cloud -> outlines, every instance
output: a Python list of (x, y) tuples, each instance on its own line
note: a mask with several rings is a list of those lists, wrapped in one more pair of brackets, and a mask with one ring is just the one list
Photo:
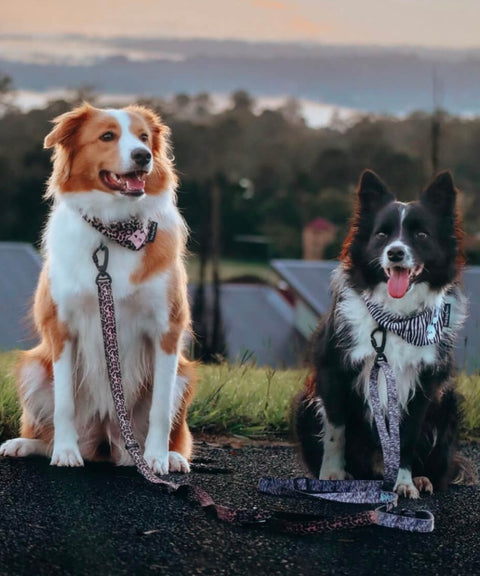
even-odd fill
[(278, 19), (276, 23), (277, 27), (282, 28), (285, 35), (300, 38), (319, 40), (319, 36), (327, 32), (331, 32), (331, 26), (326, 21), (321, 23), (312, 18), (305, 16), (297, 2), (291, 2), (280, 0), (239, 0), (263, 11), (268, 11), (272, 12), (272, 16)]

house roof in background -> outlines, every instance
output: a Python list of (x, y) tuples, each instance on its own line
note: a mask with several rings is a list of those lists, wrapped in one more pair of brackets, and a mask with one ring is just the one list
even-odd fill
[[(306, 353), (304, 340), (295, 328), (294, 321), (294, 310), (274, 288), (264, 284), (233, 284), (225, 283), (220, 286), (220, 296), (221, 316), (227, 350), (227, 357), (231, 361), (247, 358), (251, 355), (260, 366), (265, 365), (276, 367), (298, 366), (304, 361)], [(211, 318), (213, 314), (213, 287), (209, 285), (205, 287), (206, 301), (206, 313)], [(195, 286), (190, 286), (189, 291), (192, 304), (195, 292)]]
[[(294, 310), (276, 290), (266, 285), (234, 284), (224, 284), (221, 288), (221, 307), (229, 360), (239, 359), (252, 354), (259, 365), (282, 366), (295, 366), (305, 357), (304, 342), (295, 329), (293, 318)], [(41, 256), (29, 243), (0, 242), (0, 349), (5, 350), (31, 347), (37, 343), (28, 316), (41, 267)], [(211, 287), (207, 287), (207, 307), (212, 307), (213, 301)], [(191, 298), (194, 292), (194, 287), (190, 287)]]
[(0, 242), (0, 350), (7, 350), (19, 348), (28, 348), (34, 345), (37, 341), (34, 336), (28, 317), (41, 266), (41, 259), (39, 254), (31, 245), (26, 243)]
[(315, 261), (293, 260), (283, 260), (277, 259), (271, 261), (271, 266), (279, 275), (317, 315), (321, 316), (328, 310), (331, 298), (330, 289), (330, 281), (332, 272), (338, 265), (338, 261)]
[[(230, 361), (253, 352), (258, 364), (277, 367), (298, 365), (305, 357), (305, 343), (295, 328), (295, 311), (275, 289), (267, 285), (235, 284), (223, 284), (221, 288), (221, 310)], [(28, 318), (29, 311), (41, 266), (40, 254), (30, 245), (24, 243), (0, 242), (0, 350), (28, 348), (36, 343)], [(329, 309), (331, 297), (329, 286), (331, 274), (337, 265), (337, 261), (272, 260), (272, 267), (288, 284), (301, 299), (320, 317)], [(457, 342), (456, 355), (459, 367), (471, 373), (480, 369), (480, 359), (477, 352), (480, 347), (480, 267), (471, 267), (466, 270), (464, 276), (465, 291), (469, 299), (469, 316)], [(207, 308), (213, 305), (212, 287), (207, 287)], [(193, 298), (194, 289), (191, 285), (189, 293)]]

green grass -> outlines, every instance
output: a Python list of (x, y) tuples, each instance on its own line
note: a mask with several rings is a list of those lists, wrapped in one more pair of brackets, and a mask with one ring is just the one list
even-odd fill
[(480, 377), (478, 374), (469, 376), (462, 372), (457, 379), (457, 390), (463, 397), (462, 407), (463, 417), (463, 431), (465, 436), (471, 438), (480, 439)]
[[(231, 365), (224, 363), (218, 365), (200, 366), (197, 390), (189, 415), (189, 422), (193, 431), (206, 433), (242, 435), (250, 437), (269, 437), (286, 435), (288, 430), (288, 411), (293, 396), (301, 387), (305, 374), (304, 370), (277, 371), (270, 368), (261, 368), (248, 364)], [(13, 378), (11, 374), (15, 363), (16, 352), (0, 353), (0, 441), (16, 435), (18, 431), (20, 412)]]
[(248, 364), (239, 364), (231, 365), (224, 363), (218, 365), (200, 366), (200, 376), (197, 392), (189, 414), (189, 423), (193, 430), (208, 432), (249, 436), (286, 436), (288, 432), (290, 407), (293, 396), (300, 390), (305, 376), (305, 370), (277, 370), (270, 368), (261, 368)]
[[(287, 437), (289, 424), (289, 410), (293, 396), (301, 389), (305, 375), (305, 370), (276, 370), (269, 368), (262, 368), (249, 364), (233, 364), (222, 363), (218, 365), (199, 366), (199, 379), (196, 395), (190, 410), (189, 423), (194, 432), (266, 438)], [(0, 441), (15, 436), (18, 431), (20, 412), (12, 372), (15, 364), (16, 352), (0, 353)], [(480, 375), (468, 375), (462, 374), (458, 377), (457, 388), (464, 398), (463, 407), (464, 416), (462, 434), (464, 438), (480, 439)]]
[(17, 356), (16, 352), (10, 352), (6, 353), (0, 353), (0, 441), (16, 436), (19, 428), (20, 416), (20, 412), (13, 373)]

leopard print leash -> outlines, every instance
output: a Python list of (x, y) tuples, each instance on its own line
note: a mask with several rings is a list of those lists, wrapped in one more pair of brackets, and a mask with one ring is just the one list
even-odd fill
[(141, 475), (148, 481), (157, 485), (168, 493), (172, 493), (200, 506), (219, 520), (231, 524), (253, 526), (289, 534), (315, 534), (331, 531), (375, 524), (405, 530), (427, 532), (433, 530), (433, 517), (429, 512), (393, 511), (398, 495), (382, 491), (381, 482), (344, 481), (328, 482), (305, 478), (289, 480), (266, 478), (260, 479), (259, 492), (277, 495), (288, 495), (296, 498), (314, 496), (347, 503), (380, 504), (376, 509), (330, 517), (326, 516), (285, 512), (264, 511), (256, 508), (246, 509), (235, 509), (215, 503), (211, 496), (200, 487), (185, 483), (176, 483), (159, 478), (148, 465), (134, 436), (124, 397), (117, 335), (115, 311), (111, 276), (107, 273), (109, 250), (103, 242), (95, 251), (92, 257), (98, 272), (96, 280), (106, 364), (112, 395), (121, 433), (127, 449)]

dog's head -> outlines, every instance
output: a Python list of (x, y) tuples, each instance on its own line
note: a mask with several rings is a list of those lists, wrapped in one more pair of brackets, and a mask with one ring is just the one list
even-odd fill
[(440, 173), (420, 195), (417, 201), (406, 203), (398, 202), (382, 181), (372, 171), (365, 171), (361, 177), (357, 193), (357, 206), (351, 229), (343, 248), (342, 256), (354, 285), (360, 289), (374, 288), (381, 282), (386, 282), (389, 296), (396, 299), (403, 298), (408, 291), (417, 284), (425, 283), (434, 290), (439, 290), (455, 280), (462, 262), (461, 242), (462, 238), (456, 206), (456, 191), (449, 171)]
[(46, 137), (44, 143), (46, 148), (54, 148), (54, 167), (47, 195), (75, 192), (101, 192), (118, 199), (140, 199), (146, 195), (157, 195), (176, 185), (176, 179), (171, 160), (169, 156), (168, 129), (154, 112), (141, 106), (132, 106), (122, 109), (97, 109), (86, 103), (81, 106), (56, 118), (54, 128)]

